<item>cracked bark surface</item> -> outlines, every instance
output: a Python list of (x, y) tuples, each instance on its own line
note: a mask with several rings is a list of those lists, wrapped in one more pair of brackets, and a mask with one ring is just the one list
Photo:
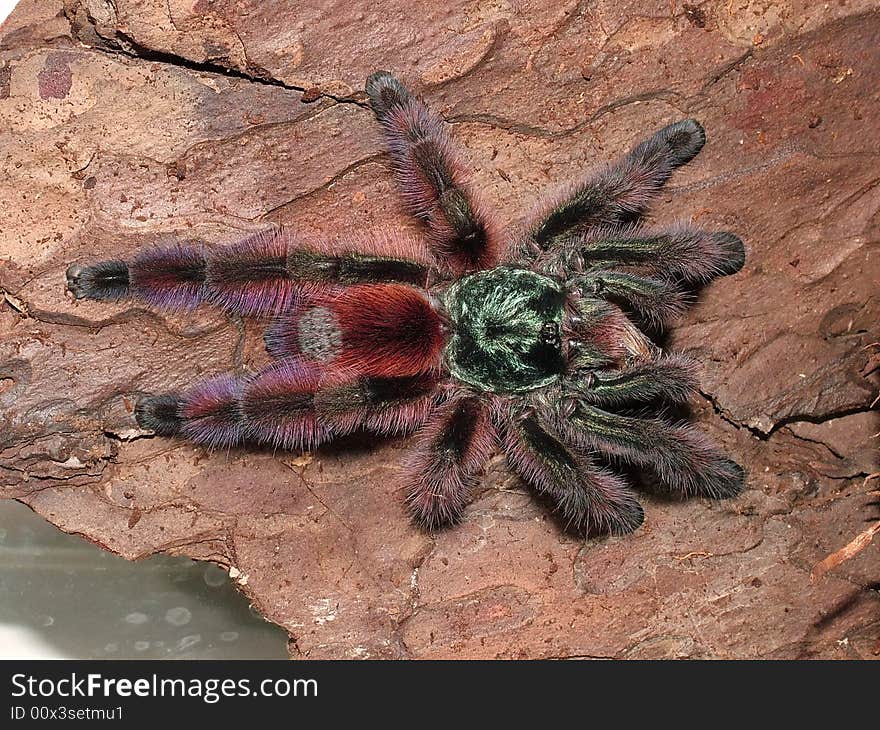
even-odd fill
[[(412, 10), (412, 2), (325, 2), (295, 9), (286, 3), (164, 0), (29, 0), (16, 7), (0, 37), (0, 148), (5, 174), (0, 193), (0, 496), (22, 500), (57, 525), (134, 560), (161, 550), (223, 563), (263, 614), (289, 631), (293, 657), (877, 657), (880, 622), (877, 544), (811, 587), (809, 569), (879, 515), (861, 480), (877, 468), (876, 359), (868, 345), (879, 340), (880, 148), (880, 6), (876, 3), (748, 0), (534, 3), (454, 2)], [(411, 228), (396, 199), (377, 129), (364, 105), (363, 80), (375, 68), (391, 68), (418, 88), (454, 127), (488, 199), (513, 220), (544, 187), (625, 150), (646, 131), (685, 115), (700, 118), (711, 140), (693, 166), (677, 175), (656, 211), (658, 223), (684, 217), (741, 234), (750, 251), (744, 271), (712, 285), (678, 327), (671, 345), (695, 353), (706, 369), (695, 417), (749, 469), (748, 492), (729, 503), (646, 501), (647, 524), (631, 537), (583, 542), (566, 536), (495, 458), (461, 526), (430, 536), (409, 524), (395, 483), (406, 441), (349, 440), (309, 455), (245, 451), (214, 453), (138, 432), (131, 412), (137, 393), (174, 387), (217, 372), (254, 369), (264, 362), (260, 327), (205, 310), (182, 316), (159, 315), (128, 304), (73, 303), (63, 295), (63, 273), (70, 262), (127, 256), (145, 244), (181, 237), (220, 243), (276, 222), (335, 238), (389, 225)]]

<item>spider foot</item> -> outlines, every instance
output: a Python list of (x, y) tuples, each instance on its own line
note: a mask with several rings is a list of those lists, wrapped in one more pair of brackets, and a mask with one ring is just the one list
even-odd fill
[(130, 283), (128, 266), (124, 261), (114, 260), (108, 260), (89, 266), (74, 264), (68, 267), (66, 274), (66, 289), (77, 299), (89, 299), (111, 301), (115, 301), (128, 296)]
[(180, 408), (182, 404), (181, 397), (175, 393), (166, 393), (157, 395), (148, 395), (139, 399), (135, 408), (135, 419), (140, 428), (152, 431), (161, 436), (174, 436), (180, 433), (183, 423), (183, 419), (180, 414)]

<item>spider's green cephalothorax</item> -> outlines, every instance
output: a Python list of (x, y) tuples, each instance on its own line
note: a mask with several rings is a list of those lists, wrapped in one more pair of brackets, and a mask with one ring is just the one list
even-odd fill
[(557, 379), (564, 369), (564, 360), (561, 347), (561, 326), (563, 318), (565, 295), (561, 284), (556, 280), (528, 270), (502, 266), (467, 276), (456, 282), (445, 295), (445, 305), (453, 326), (445, 351), (445, 358), (452, 376), (481, 390), (499, 393), (521, 392), (545, 386)]

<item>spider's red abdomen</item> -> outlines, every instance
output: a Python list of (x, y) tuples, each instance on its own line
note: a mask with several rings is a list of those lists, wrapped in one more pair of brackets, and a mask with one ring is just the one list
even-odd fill
[(319, 362), (355, 376), (390, 377), (407, 377), (436, 370), (439, 366), (441, 352), (444, 342), (440, 317), (425, 296), (414, 288), (398, 284), (369, 284), (315, 292), (294, 310), (283, 316), (266, 334), (267, 347), (274, 357), (295, 357)]
[(438, 365), (443, 339), (440, 318), (425, 296), (410, 287), (394, 284), (381, 284), (350, 287), (334, 298), (329, 307), (337, 317), (342, 335), (342, 346), (338, 362), (339, 366), (355, 369), (366, 375), (388, 377), (413, 375), (435, 369)]

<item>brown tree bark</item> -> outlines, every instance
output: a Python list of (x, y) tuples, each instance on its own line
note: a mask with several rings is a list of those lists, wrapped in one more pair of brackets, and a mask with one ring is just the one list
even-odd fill
[[(870, 407), (879, 386), (867, 346), (877, 340), (880, 224), (880, 10), (876, 1), (747, 0), (501, 3), (473, 1), (415, 4), (410, 0), (299, 3), (151, 0), (24, 0), (3, 27), (0, 47), (0, 496), (22, 500), (57, 525), (134, 560), (161, 550), (223, 563), (263, 614), (289, 631), (293, 657), (876, 657), (880, 627), (877, 542), (811, 586), (810, 568), (878, 518), (861, 480), (876, 469), (878, 416)], [(674, 182), (655, 213), (659, 222), (684, 218), (742, 235), (750, 255), (744, 271), (712, 285), (676, 331), (672, 346), (694, 352), (706, 367), (699, 419), (749, 470), (748, 492), (730, 503), (646, 501), (647, 524), (631, 537), (583, 542), (566, 536), (495, 459), (461, 526), (429, 536), (410, 524), (395, 485), (406, 441), (342, 443), (307, 456), (238, 450), (214, 453), (140, 432), (131, 416), (135, 394), (182, 385), (209, 374), (257, 368), (264, 360), (259, 326), (202, 309), (189, 316), (160, 315), (130, 304), (73, 303), (64, 294), (63, 274), (69, 263), (129, 255), (146, 244), (183, 237), (221, 243), (273, 222), (336, 238), (386, 226), (411, 227), (396, 199), (380, 139), (361, 90), (369, 72), (392, 68), (443, 113), (474, 164), (476, 185), (513, 221), (542, 189), (619, 154), (655, 127), (690, 115), (702, 120), (710, 138), (706, 149)]]

